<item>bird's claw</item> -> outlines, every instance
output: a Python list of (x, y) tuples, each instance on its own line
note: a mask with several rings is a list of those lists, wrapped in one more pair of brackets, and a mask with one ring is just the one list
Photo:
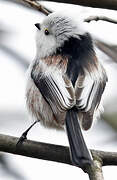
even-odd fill
[(27, 134), (28, 133), (24, 132), (19, 139), (16, 145), (16, 146), (21, 145), (24, 141), (25, 140), (27, 139)]
[(30, 129), (38, 122), (40, 121), (38, 120), (36, 121), (23, 133), (19, 139), (16, 145), (16, 146), (21, 145), (24, 141), (25, 140), (27, 139), (27, 135)]

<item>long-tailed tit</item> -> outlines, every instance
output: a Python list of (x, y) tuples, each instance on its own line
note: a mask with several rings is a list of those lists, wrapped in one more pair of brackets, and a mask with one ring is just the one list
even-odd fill
[[(74, 165), (84, 168), (86, 164), (92, 164), (92, 158), (88, 150), (86, 145), (82, 134), (81, 127), (85, 130), (88, 130), (91, 126), (96, 114), (99, 109), (100, 101), (106, 84), (107, 78), (106, 73), (103, 67), (98, 60), (95, 53), (94, 49), (91, 35), (83, 30), (82, 27), (72, 20), (72, 18), (66, 16), (58, 13), (53, 13), (46, 17), (40, 25), (39, 23), (35, 24), (37, 28), (36, 40), (37, 50), (36, 58), (31, 64), (29, 68), (29, 74), (26, 93), (28, 110), (34, 116), (36, 120), (34, 124), (39, 121), (45, 126), (59, 129), (64, 127), (64, 124), (66, 129), (70, 147), (71, 158)], [(26, 135), (28, 131), (27, 131), (22, 135)]]

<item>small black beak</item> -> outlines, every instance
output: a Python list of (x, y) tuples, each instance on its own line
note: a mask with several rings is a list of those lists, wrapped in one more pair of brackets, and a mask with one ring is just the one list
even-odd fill
[(34, 25), (40, 30), (41, 30), (40, 25), (41, 24), (37, 23)]

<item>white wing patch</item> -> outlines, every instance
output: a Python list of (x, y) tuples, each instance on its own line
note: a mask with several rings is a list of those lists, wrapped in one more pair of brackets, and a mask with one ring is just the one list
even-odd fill
[(107, 78), (105, 71), (101, 65), (99, 63), (98, 67), (97, 65), (98, 69), (95, 67), (90, 73), (88, 70), (84, 69), (84, 72), (80, 74), (78, 78), (75, 86), (76, 100), (76, 107), (80, 110), (82, 118), (82, 127), (86, 130), (90, 128), (94, 117), (94, 115), (98, 109), (103, 92), (106, 84)]
[[(39, 76), (33, 77), (33, 79), (36, 85), (39, 89), (41, 93), (45, 99), (49, 104), (51, 106), (52, 110), (55, 115), (55, 117), (58, 113), (66, 111), (68, 109), (72, 108), (75, 104), (75, 94), (74, 89), (71, 82), (67, 78), (61, 71), (61, 70), (55, 67), (56, 66), (51, 66), (47, 67), (45, 64), (41, 63), (40, 64), (40, 69), (43, 68), (43, 71), (40, 71), (40, 74), (37, 75)], [(42, 72), (44, 73), (41, 73)]]

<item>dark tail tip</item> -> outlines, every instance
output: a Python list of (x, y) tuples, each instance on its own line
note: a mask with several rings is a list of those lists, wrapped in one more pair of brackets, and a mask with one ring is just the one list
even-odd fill
[(68, 111), (66, 117), (65, 122), (66, 120), (66, 128), (69, 142), (70, 146), (71, 159), (73, 163), (73, 165), (78, 166), (76, 167), (80, 167), (84, 170), (87, 167), (93, 164), (92, 158), (90, 153), (87, 147), (83, 137), (79, 122), (78, 118), (78, 114), (76, 110), (72, 109)]

